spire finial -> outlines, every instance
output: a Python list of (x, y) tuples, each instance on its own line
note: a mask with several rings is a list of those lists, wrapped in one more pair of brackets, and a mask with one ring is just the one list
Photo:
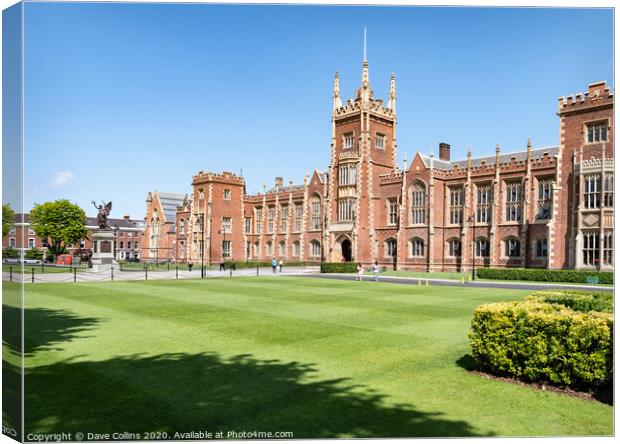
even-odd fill
[(390, 81), (390, 88), (388, 102), (387, 108), (391, 109), (392, 111), (396, 112), (396, 95), (395, 74), (391, 72)]
[(334, 80), (333, 97), (333, 107), (334, 111), (337, 109), (342, 107), (342, 103), (340, 94), (339, 73), (337, 72), (336, 71)]
[(369, 77), (369, 73), (368, 60), (363, 60), (362, 78), (361, 87), (357, 90), (356, 98), (361, 98), (364, 103), (367, 103), (372, 97), (372, 91), (370, 86)]

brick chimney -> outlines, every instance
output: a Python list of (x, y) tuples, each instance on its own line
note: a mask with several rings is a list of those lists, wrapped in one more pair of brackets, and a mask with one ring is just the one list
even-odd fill
[(440, 143), (439, 146), (439, 159), (445, 161), (450, 161), (450, 145), (446, 143)]
[(278, 188), (282, 188), (283, 186), (283, 177), (276, 177), (275, 180), (275, 187)]

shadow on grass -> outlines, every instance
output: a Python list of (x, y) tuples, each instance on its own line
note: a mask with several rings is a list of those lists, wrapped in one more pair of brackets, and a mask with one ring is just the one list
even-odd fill
[(93, 318), (87, 318), (76, 316), (67, 311), (38, 308), (30, 308), (22, 310), (17, 307), (3, 304), (2, 309), (3, 323), (2, 327), (3, 343), (2, 379), (3, 399), (3, 425), (17, 432), (16, 439), (21, 439), (21, 357), (22, 346), (21, 342), (22, 316), (24, 316), (25, 335), (23, 349), (25, 357), (33, 356), (37, 351), (57, 349), (58, 344), (71, 340), (79, 333), (91, 327), (99, 321)]
[(593, 388), (584, 388), (580, 390), (575, 390), (568, 388), (554, 385), (549, 383), (543, 384), (532, 382), (511, 377), (510, 375), (491, 372), (481, 368), (473, 356), (468, 353), (457, 360), (456, 364), (460, 367), (468, 371), (475, 371), (481, 374), (505, 383), (519, 384), (529, 386), (536, 389), (540, 389), (543, 385), (547, 388), (551, 388), (556, 392), (585, 399), (593, 399), (606, 404), (613, 406), (613, 384), (606, 385)]
[(446, 418), (441, 412), (421, 412), (408, 405), (388, 405), (387, 397), (362, 386), (354, 385), (347, 379), (317, 380), (316, 369), (310, 364), (255, 359), (250, 354), (224, 359), (214, 353), (196, 354), (165, 354), (153, 357), (135, 356), (121, 357), (99, 362), (61, 362), (28, 370), (26, 377), (26, 432), (95, 431), (99, 433), (161, 431), (170, 433), (196, 430), (223, 431), (291, 431), (295, 438), (370, 437), (469, 436), (485, 434), (471, 427), (467, 422)]
[[(22, 311), (25, 317), (24, 326), (25, 333), (24, 344), (24, 355), (28, 357), (41, 350), (54, 350), (57, 344), (69, 341), (76, 337), (78, 333), (91, 328), (98, 323), (98, 319), (77, 316), (68, 311), (43, 308), (27, 308)], [(3, 305), (2, 309), (3, 323), (3, 343), (18, 354), (21, 349), (20, 339), (21, 335), (21, 319), (22, 313), (21, 309), (13, 306)]]

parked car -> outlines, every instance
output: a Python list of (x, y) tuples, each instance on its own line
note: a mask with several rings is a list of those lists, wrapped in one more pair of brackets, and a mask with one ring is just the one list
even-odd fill
[(33, 265), (37, 265), (41, 264), (41, 260), (35, 259), (23, 259), (23, 260), (19, 258), (7, 258), (2, 261), (6, 264), (16, 264)]
[(17, 258), (5, 258), (3, 261), (3, 263), (8, 264), (19, 264), (21, 263), (21, 259)]

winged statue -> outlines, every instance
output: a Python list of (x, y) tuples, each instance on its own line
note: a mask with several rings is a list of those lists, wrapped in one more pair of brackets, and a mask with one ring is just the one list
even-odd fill
[(95, 201), (92, 201), (92, 203), (96, 209), (98, 209), (97, 221), (100, 229), (112, 229), (108, 224), (107, 220), (112, 208), (112, 202), (104, 203), (106, 202), (102, 201), (102, 205), (97, 205)]

